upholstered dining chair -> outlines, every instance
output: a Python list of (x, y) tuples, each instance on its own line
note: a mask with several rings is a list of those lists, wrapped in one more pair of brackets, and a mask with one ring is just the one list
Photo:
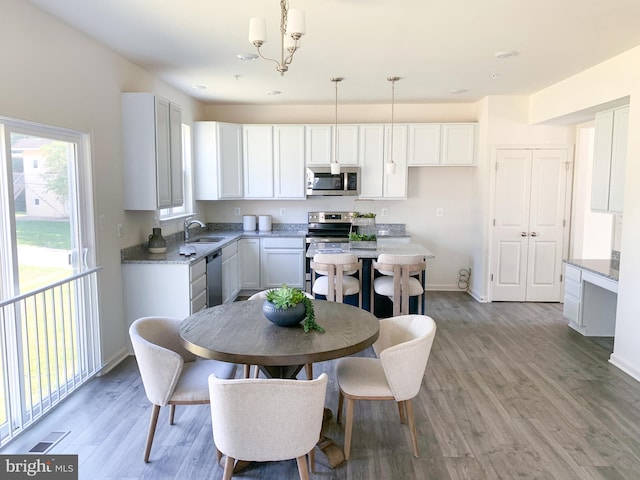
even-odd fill
[[(388, 297), (393, 303), (393, 316), (405, 315), (409, 314), (409, 299), (413, 296), (423, 296), (425, 292), (423, 286), (426, 263), (423, 255), (414, 255), (380, 254), (377, 260), (372, 262), (371, 279), (371, 313), (375, 312), (375, 293)], [(424, 297), (419, 303), (418, 313), (423, 314)], [(381, 272), (381, 276), (374, 278), (375, 271)]]
[[(343, 302), (345, 296), (359, 294), (358, 305), (362, 306), (362, 293), (360, 285), (362, 274), (362, 261), (358, 259), (356, 255), (343, 253), (332, 254), (328, 253), (319, 253), (315, 254), (310, 264), (312, 271), (312, 291), (314, 295), (323, 295), (330, 301)], [(354, 276), (357, 272), (358, 276)]]
[(263, 462), (296, 459), (301, 480), (309, 480), (306, 457), (314, 448), (320, 437), (328, 376), (324, 373), (314, 380), (264, 379), (245, 379), (227, 380), (218, 378), (214, 375), (209, 376), (213, 438), (217, 449), (226, 456), (223, 478), (229, 480), (232, 476), (235, 460), (239, 459)]
[(431, 317), (420, 315), (407, 315), (380, 320), (379, 339), (372, 345), (378, 358), (356, 357), (349, 357), (338, 360), (336, 366), (336, 375), (340, 391), (338, 404), (337, 423), (341, 422), (344, 397), (347, 401), (345, 428), (345, 442), (344, 447), (345, 459), (349, 458), (353, 425), (355, 400), (395, 400), (398, 404), (401, 423), (408, 421), (414, 456), (419, 457), (415, 423), (411, 401), (419, 392), (436, 331), (436, 325)]
[[(250, 296), (247, 300), (260, 300), (266, 299), (267, 293), (270, 290), (268, 289), (256, 293)], [(308, 380), (311, 380), (313, 377), (313, 364), (305, 364), (305, 370)], [(244, 372), (244, 378), (250, 378), (250, 365), (245, 364), (243, 374)], [(256, 364), (254, 371), (253, 378), (258, 378), (260, 371)], [(313, 299), (312, 295), (306, 292), (302, 293), (308, 298)]]
[(175, 405), (209, 404), (209, 395), (207, 379), (211, 373), (223, 378), (234, 378), (237, 365), (213, 360), (196, 360), (196, 356), (183, 347), (178, 333), (181, 319), (168, 317), (144, 317), (138, 319), (130, 326), (129, 333), (147, 398), (153, 405), (144, 456), (144, 461), (148, 463), (160, 409), (166, 405), (170, 405), (169, 423), (174, 425)]

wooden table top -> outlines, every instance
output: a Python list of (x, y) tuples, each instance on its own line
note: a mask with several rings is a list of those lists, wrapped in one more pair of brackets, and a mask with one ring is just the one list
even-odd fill
[(262, 312), (263, 300), (235, 302), (206, 309), (186, 318), (180, 326), (180, 335), (186, 348), (201, 357), (235, 363), (275, 366), (301, 365), (338, 358), (356, 353), (373, 344), (379, 335), (379, 320), (369, 312), (350, 305), (322, 300), (313, 300), (317, 323), (326, 329), (324, 333), (313, 331), (305, 333), (301, 324), (294, 327), (280, 327), (270, 322)]

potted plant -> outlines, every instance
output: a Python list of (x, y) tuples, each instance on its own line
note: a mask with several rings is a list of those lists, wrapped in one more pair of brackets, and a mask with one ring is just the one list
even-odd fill
[[(375, 220), (376, 214), (371, 212), (367, 213), (362, 213), (356, 212), (353, 217), (352, 224), (349, 235), (349, 240), (350, 248), (357, 249), (376, 249), (377, 247), (376, 227)], [(358, 227), (357, 232), (353, 230), (354, 225)]]
[(266, 295), (266, 299), (263, 305), (263, 312), (268, 319), (279, 326), (294, 326), (303, 321), (303, 327), (305, 332), (316, 330), (322, 333), (325, 329), (315, 322), (315, 314), (312, 302), (300, 289), (283, 284), (281, 287), (269, 290)]

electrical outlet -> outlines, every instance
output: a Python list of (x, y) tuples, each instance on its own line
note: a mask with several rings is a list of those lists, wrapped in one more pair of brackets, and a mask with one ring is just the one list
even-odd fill
[(241, 208), (237, 207), (234, 210), (234, 214), (237, 216), (241, 215)]
[(441, 208), (437, 208), (436, 211), (436, 216), (440, 217), (443, 216), (443, 209)]
[(286, 209), (284, 208), (280, 208), (280, 216), (285, 216), (286, 214)]
[(388, 209), (386, 208), (382, 208), (381, 211), (381, 216), (387, 216), (388, 214)]

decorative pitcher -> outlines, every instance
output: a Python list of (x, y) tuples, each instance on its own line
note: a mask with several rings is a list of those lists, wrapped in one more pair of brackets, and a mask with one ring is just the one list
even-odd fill
[(167, 247), (167, 243), (165, 239), (161, 233), (161, 228), (152, 228), (153, 234), (149, 235), (148, 250), (152, 253), (164, 253)]

